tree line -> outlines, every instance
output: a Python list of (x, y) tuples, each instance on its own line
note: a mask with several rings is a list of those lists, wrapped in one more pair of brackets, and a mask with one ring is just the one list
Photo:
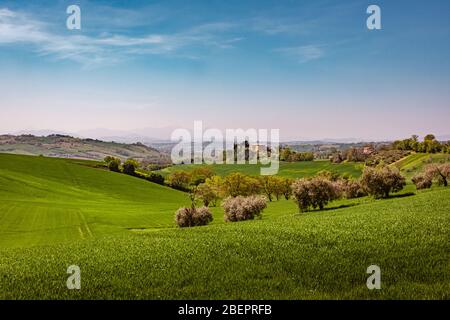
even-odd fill
[(440, 153), (438, 152), (446, 153), (450, 153), (450, 145), (449, 141), (445, 142), (439, 142), (433, 134), (429, 134), (424, 137), (423, 141), (419, 142), (419, 138), (416, 134), (407, 139), (394, 141), (392, 145), (393, 149), (400, 150), (404, 150), (417, 152), (422, 153)]

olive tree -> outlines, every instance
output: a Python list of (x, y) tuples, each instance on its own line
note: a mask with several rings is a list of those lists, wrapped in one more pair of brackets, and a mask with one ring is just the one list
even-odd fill
[(364, 190), (367, 194), (371, 195), (376, 198), (387, 198), (391, 192), (397, 192), (403, 189), (406, 184), (405, 179), (400, 173), (398, 169), (387, 166), (384, 166), (375, 168), (366, 167), (363, 172), (361, 179), (361, 184)]

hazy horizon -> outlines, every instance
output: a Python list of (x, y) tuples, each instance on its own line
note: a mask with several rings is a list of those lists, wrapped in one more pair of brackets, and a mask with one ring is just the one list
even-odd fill
[[(88, 138), (119, 142), (132, 143), (140, 142), (149, 143), (163, 142), (164, 143), (170, 141), (170, 133), (177, 128), (171, 127), (165, 127), (163, 128), (146, 128), (134, 131), (119, 131), (100, 128), (89, 130), (84, 130), (76, 132), (69, 132), (65, 131), (44, 129), (45, 130), (23, 130), (11, 132), (0, 132), (0, 135), (24, 135), (29, 134), (43, 137), (54, 134), (67, 135), (79, 138), (87, 139)], [(365, 139), (357, 137), (308, 137), (306, 136), (280, 137), (280, 142), (314, 142), (318, 141), (325, 142), (348, 143), (367, 142), (385, 142), (399, 140), (408, 138), (414, 134), (411, 134), (407, 136), (402, 136), (385, 139)], [(442, 135), (436, 135), (436, 139), (443, 141), (450, 141), (450, 134), (444, 134)], [(418, 135), (420, 141), (426, 134)], [(193, 134), (191, 128), (186, 128)]]

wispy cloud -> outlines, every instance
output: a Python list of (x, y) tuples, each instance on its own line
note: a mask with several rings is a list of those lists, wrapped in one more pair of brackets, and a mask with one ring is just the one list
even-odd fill
[(282, 34), (295, 35), (304, 35), (309, 33), (314, 22), (308, 21), (299, 22), (297, 21), (291, 21), (284, 19), (277, 19), (262, 17), (257, 17), (250, 19), (247, 23), (252, 31), (274, 36)]
[[(131, 55), (140, 55), (147, 54), (180, 56), (179, 51), (194, 45), (201, 48), (231, 48), (235, 42), (243, 39), (239, 37), (227, 37), (223, 33), (234, 26), (229, 23), (213, 23), (196, 26), (183, 31), (167, 34), (150, 34), (134, 37), (126, 35), (100, 35), (96, 36), (79, 34), (71, 35), (54, 32), (50, 25), (36, 19), (26, 13), (13, 11), (3, 8), (0, 12), (0, 44), (22, 44), (31, 45), (38, 54), (45, 55), (50, 55), (58, 59), (67, 59), (78, 62), (86, 66), (115, 63)], [(185, 53), (183, 56), (188, 57)]]
[(296, 61), (300, 63), (305, 63), (309, 61), (318, 59), (324, 56), (325, 52), (323, 46), (315, 45), (303, 45), (305, 46), (286, 47), (273, 50), (275, 52), (279, 53), (288, 58), (294, 59)]

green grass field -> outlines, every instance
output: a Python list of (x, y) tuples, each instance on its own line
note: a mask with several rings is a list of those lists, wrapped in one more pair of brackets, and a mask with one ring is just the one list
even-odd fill
[[(79, 161), (12, 155), (0, 155), (0, 299), (96, 299), (100, 298), (123, 299), (450, 299), (450, 188), (437, 187), (411, 195), (405, 192), (414, 191), (411, 185), (401, 194), (384, 201), (367, 198), (334, 201), (325, 210), (299, 214), (293, 202), (284, 200), (270, 203), (261, 220), (236, 223), (223, 223), (221, 208), (213, 208), (215, 220), (210, 226), (187, 229), (176, 229), (173, 222), (175, 209), (189, 202), (185, 194), (144, 180), (95, 168), (95, 163)], [(367, 266), (378, 264), (382, 271), (382, 289), (371, 291), (366, 288)], [(80, 266), (82, 274), (82, 290), (66, 289), (67, 267), (74, 264)]]
[(173, 227), (174, 210), (190, 201), (184, 193), (139, 179), (121, 174), (93, 168), (91, 163), (87, 161), (0, 154), (0, 247), (18, 247), (100, 237), (105, 234), (126, 232), (128, 228)]
[[(362, 171), (363, 165), (359, 163), (346, 162), (339, 164), (334, 164), (327, 160), (322, 161), (289, 162), (280, 162), (280, 166), (278, 174), (280, 176), (294, 178), (298, 178), (312, 176), (323, 170), (326, 170), (342, 174), (348, 174), (354, 177), (359, 177)], [(260, 165), (244, 164), (216, 164), (214, 165), (205, 165), (218, 175), (223, 176), (229, 175), (230, 173), (237, 172), (255, 176), (260, 175)], [(176, 166), (172, 166), (159, 171), (161, 174), (166, 175), (177, 170), (185, 170), (189, 171), (199, 166), (197, 165), (180, 165)]]

